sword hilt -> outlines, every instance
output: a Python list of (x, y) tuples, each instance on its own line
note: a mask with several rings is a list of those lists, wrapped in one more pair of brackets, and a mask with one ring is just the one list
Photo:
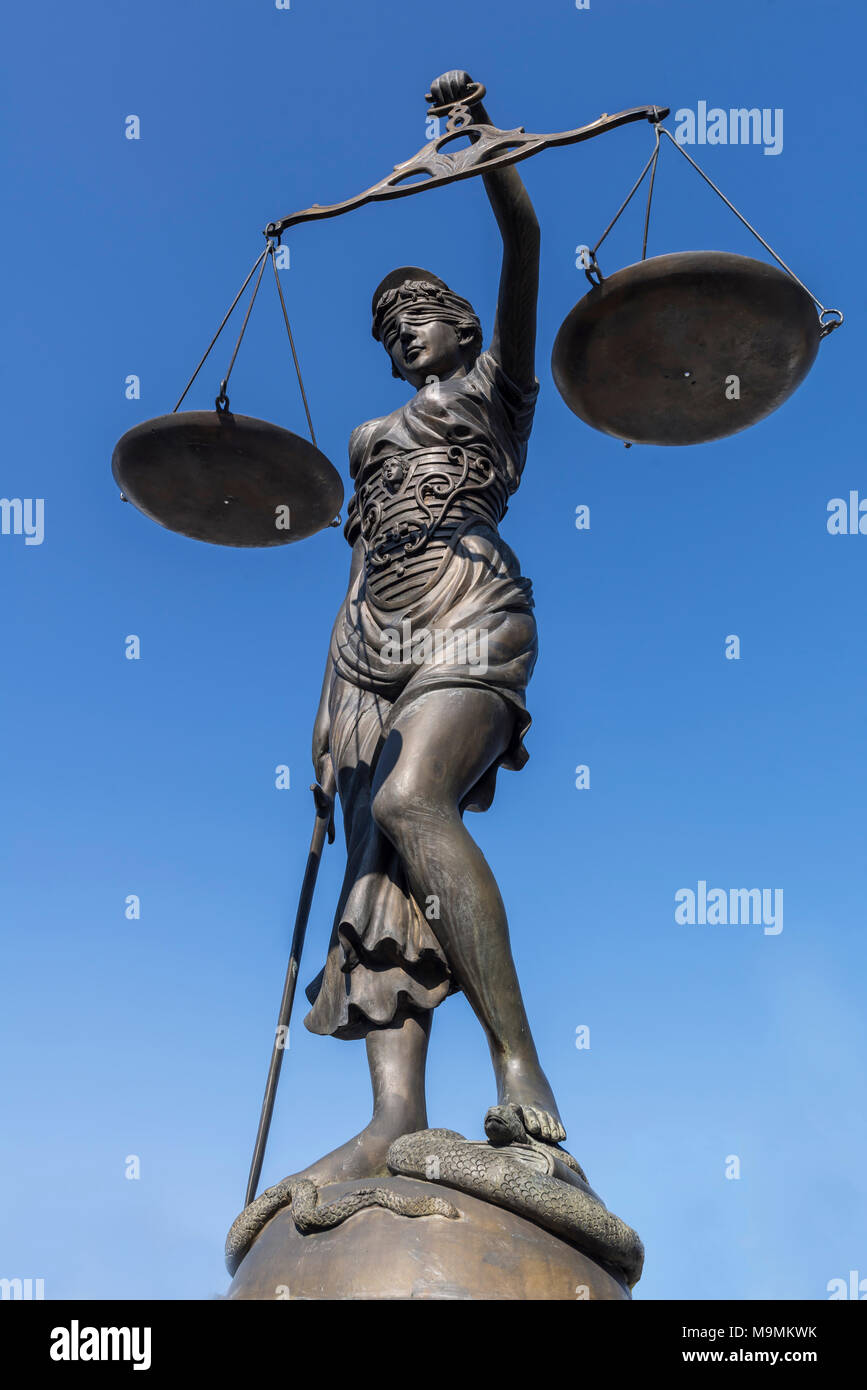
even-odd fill
[(326, 768), (322, 776), (322, 785), (318, 782), (311, 784), (311, 790), (313, 794), (317, 817), (328, 820), (327, 833), (328, 844), (333, 843), (335, 838), (334, 817), (334, 803), (336, 788), (336, 781), (331, 761), (328, 757)]

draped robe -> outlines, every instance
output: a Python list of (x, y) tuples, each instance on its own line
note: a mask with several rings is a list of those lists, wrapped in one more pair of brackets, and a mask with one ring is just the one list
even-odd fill
[(530, 721), (524, 695), (538, 652), (531, 586), (497, 528), (522, 475), (538, 389), (522, 390), (509, 378), (491, 352), (485, 350), (465, 376), (426, 385), (400, 409), (359, 426), (350, 437), (350, 470), (355, 486), (344, 533), (350, 543), (362, 539), (366, 559), (342, 606), (331, 641), (330, 752), (337, 778), (347, 842), (347, 868), (325, 966), (306, 991), (312, 1007), (304, 1022), (310, 1031), (351, 1039), (399, 1021), (406, 1013), (433, 1010), (457, 985), (427, 915), (434, 905), (413, 900), (399, 854), (371, 816), (372, 787), (382, 747), (404, 712), (427, 691), (469, 686), (492, 691), (505, 700), (514, 718), (509, 745), (466, 797), (461, 809), (486, 810), (493, 797), (498, 768), (520, 769), (528, 758), (522, 742)]

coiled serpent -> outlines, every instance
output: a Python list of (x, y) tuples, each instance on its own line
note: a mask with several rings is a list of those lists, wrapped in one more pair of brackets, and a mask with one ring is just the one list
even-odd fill
[(389, 1210), (398, 1215), (413, 1217), (437, 1215), (455, 1219), (459, 1214), (456, 1208), (446, 1200), (433, 1196), (411, 1197), (387, 1188), (372, 1186), (360, 1187), (326, 1204), (319, 1205), (319, 1190), (312, 1181), (287, 1179), (266, 1190), (240, 1214), (229, 1231), (225, 1249), (226, 1266), (230, 1274), (234, 1274), (258, 1234), (276, 1212), (291, 1203), (293, 1218), (297, 1229), (303, 1233), (333, 1228), (361, 1210), (376, 1206)]
[[(588, 1183), (580, 1166), (565, 1150), (530, 1138), (513, 1106), (498, 1106), (488, 1112), (485, 1128), (492, 1142), (471, 1142), (456, 1132), (444, 1129), (425, 1130), (402, 1136), (390, 1146), (386, 1162), (393, 1173), (442, 1184), (513, 1211), (566, 1240), (613, 1268), (631, 1288), (640, 1278), (645, 1253), (637, 1233), (607, 1209)], [(385, 1187), (365, 1185), (320, 1206), (317, 1185), (306, 1179), (287, 1179), (262, 1193), (233, 1223), (226, 1241), (226, 1265), (233, 1276), (257, 1235), (276, 1212), (290, 1204), (296, 1228), (303, 1233), (333, 1228), (359, 1211), (377, 1206), (406, 1217), (438, 1216), (453, 1219), (461, 1215), (450, 1201), (429, 1195), (412, 1197)]]

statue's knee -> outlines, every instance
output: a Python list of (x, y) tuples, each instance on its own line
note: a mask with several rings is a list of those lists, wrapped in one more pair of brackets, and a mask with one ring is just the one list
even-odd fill
[(412, 793), (409, 787), (392, 776), (377, 790), (371, 805), (371, 811), (374, 821), (379, 828), (393, 840), (399, 832), (401, 825), (405, 824), (413, 799)]
[(400, 843), (414, 827), (422, 826), (437, 815), (430, 794), (413, 774), (408, 771), (402, 774), (392, 773), (377, 791), (373, 799), (371, 810), (375, 823), (394, 843)]

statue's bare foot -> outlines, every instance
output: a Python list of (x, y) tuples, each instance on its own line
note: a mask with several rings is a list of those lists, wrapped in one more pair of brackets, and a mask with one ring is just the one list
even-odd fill
[(498, 1080), (499, 1105), (488, 1112), (484, 1126), (489, 1139), (496, 1144), (510, 1142), (503, 1128), (502, 1112), (510, 1107), (527, 1134), (540, 1141), (556, 1144), (564, 1140), (566, 1135), (549, 1083), (537, 1063), (513, 1061), (504, 1065)]
[(427, 1118), (401, 1114), (374, 1117), (366, 1128), (344, 1144), (284, 1181), (310, 1180), (320, 1188), (332, 1183), (388, 1175), (386, 1156), (391, 1144), (399, 1137), (427, 1127)]

